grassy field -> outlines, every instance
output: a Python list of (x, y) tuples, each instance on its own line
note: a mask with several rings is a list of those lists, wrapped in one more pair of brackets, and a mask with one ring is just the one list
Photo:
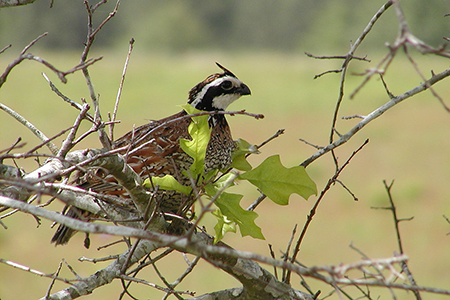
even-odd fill
[[(410, 257), (409, 264), (418, 284), (450, 289), (450, 227), (442, 215), (450, 216), (449, 197), (450, 168), (449, 115), (428, 91), (402, 103), (370, 124), (336, 152), (342, 164), (368, 137), (371, 141), (352, 161), (339, 178), (359, 198), (357, 202), (340, 186), (333, 186), (320, 206), (301, 249), (299, 260), (307, 266), (349, 263), (362, 259), (360, 255), (348, 246), (353, 245), (372, 258), (388, 257), (399, 251), (390, 211), (372, 209), (389, 205), (382, 181), (395, 181), (392, 191), (400, 218), (415, 218), (400, 225), (405, 252)], [(151, 119), (157, 119), (178, 111), (187, 98), (188, 90), (209, 74), (218, 71), (213, 61), (218, 61), (231, 70), (251, 88), (252, 96), (243, 98), (229, 108), (264, 114), (265, 118), (261, 120), (238, 116), (228, 118), (235, 138), (241, 137), (257, 145), (281, 128), (286, 129), (286, 133), (260, 150), (262, 154), (250, 158), (254, 165), (270, 155), (280, 153), (285, 166), (297, 165), (314, 153), (315, 149), (299, 141), (300, 137), (314, 144), (324, 145), (328, 143), (331, 120), (338, 94), (339, 75), (331, 74), (313, 81), (313, 76), (326, 70), (340, 68), (339, 61), (321, 61), (308, 59), (304, 56), (266, 54), (229, 56), (217, 53), (176, 56), (166, 56), (137, 53), (131, 58), (118, 116), (121, 122), (116, 128), (116, 137)], [(47, 135), (51, 136), (72, 125), (77, 112), (54, 94), (40, 73), (45, 72), (65, 95), (76, 101), (90, 97), (81, 73), (70, 75), (67, 85), (60, 83), (55, 75), (37, 63), (25, 61), (13, 71), (0, 93), (0, 101), (19, 112)], [(82, 247), (83, 234), (78, 235), (68, 246), (55, 248), (48, 243), (54, 230), (49, 229), (50, 222), (44, 220), (38, 229), (33, 218), (18, 214), (5, 220), (8, 230), (0, 230), (0, 258), (17, 262), (46, 273), (54, 272), (62, 258), (72, 265), (82, 278), (107, 265), (77, 262), (78, 257), (102, 257), (121, 250), (113, 249), (98, 251), (94, 249), (112, 240), (108, 236), (93, 237), (91, 251)], [(262, 227), (266, 240), (260, 241), (229, 234), (224, 241), (239, 249), (268, 255), (268, 244), (272, 244), (278, 257), (285, 249), (295, 223), (301, 228), (316, 198), (306, 201), (294, 195), (287, 207), (280, 207), (267, 200), (258, 209), (259, 217), (256, 222)], [(101, 102), (103, 118), (112, 111), (125, 56), (105, 52), (103, 60), (92, 67), (90, 72)], [(45, 295), (50, 281), (0, 264), (0, 299), (35, 299)], [(380, 80), (374, 78), (352, 101), (347, 97), (362, 81), (362, 77), (350, 75), (347, 79), (346, 95), (339, 116), (365, 115), (389, 100)], [(194, 290), (199, 294), (238, 285), (234, 280), (206, 263), (201, 263), (197, 270), (178, 289)], [(392, 93), (397, 95), (414, 87), (422, 81), (405, 58), (397, 57), (385, 78)], [(0, 111), (0, 149), (8, 148), (20, 135), (27, 144), (24, 149), (30, 149), (39, 142), (31, 133), (5, 113)], [(320, 191), (334, 172), (331, 156), (325, 156), (307, 168)], [(170, 283), (185, 269), (182, 255), (172, 253), (172, 259), (158, 265), (160, 270), (171, 269), (171, 274), (165, 273)], [(72, 54), (49, 53), (42, 55), (60, 69), (69, 69), (78, 62), (78, 56)], [(431, 69), (437, 73), (448, 67), (444, 61), (420, 56), (417, 63), (428, 77)], [(116, 281), (112, 286), (99, 289), (85, 299), (115, 299), (122, 286)], [(131, 290), (140, 299), (160, 299), (162, 294), (154, 289), (135, 285)], [(243, 207), (252, 202), (259, 194), (245, 186), (237, 186), (236, 191), (244, 192)], [(445, 81), (436, 85), (436, 90), (449, 105), (450, 85)], [(349, 73), (359, 73), (377, 64), (377, 56), (372, 63), (355, 62)], [(357, 119), (338, 121), (338, 129), (342, 134), (357, 123)], [(315, 281), (307, 280), (313, 290), (321, 289), (323, 297), (333, 289)], [(391, 299), (390, 292), (372, 288), (372, 298)], [(99, 141), (93, 135), (79, 147), (99, 147)], [(150, 270), (140, 275), (147, 280), (163, 285)], [(397, 299), (413, 299), (412, 293), (396, 291)], [(13, 58), (3, 54), (0, 58), (1, 71)], [(423, 299), (444, 299), (444, 296), (425, 295)], [(301, 290), (299, 277), (294, 277), (292, 284)], [(209, 219), (205, 224), (211, 232), (213, 224)], [(64, 267), (62, 276), (73, 277)], [(36, 163), (25, 163), (29, 171)], [(65, 286), (57, 282), (54, 291)], [(327, 299), (339, 299), (336, 294)]]

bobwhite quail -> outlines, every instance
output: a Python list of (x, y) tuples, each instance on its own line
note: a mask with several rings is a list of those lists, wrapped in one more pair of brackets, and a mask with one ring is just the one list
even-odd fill
[[(120, 154), (125, 155), (127, 162), (139, 176), (144, 179), (155, 176), (173, 175), (181, 184), (189, 185), (188, 179), (180, 173), (188, 169), (192, 163), (192, 158), (183, 151), (180, 146), (180, 139), (191, 139), (188, 132), (188, 127), (191, 122), (191, 118), (181, 118), (187, 114), (184, 110), (171, 116), (145, 124), (117, 139), (113, 144), (113, 148), (129, 147)], [(203, 111), (223, 111), (233, 102), (243, 96), (251, 93), (247, 85), (240, 81), (233, 73), (217, 63), (224, 72), (211, 75), (190, 90), (188, 103), (197, 109)], [(211, 129), (211, 135), (205, 158), (205, 172), (214, 169), (225, 169), (231, 166), (231, 156), (236, 147), (236, 143), (232, 138), (230, 130), (224, 114), (213, 114), (209, 116), (208, 122)], [(80, 187), (102, 193), (126, 198), (126, 192), (105, 169), (95, 168), (82, 176), (77, 176), (76, 183)], [(156, 199), (162, 212), (168, 212), (182, 215), (191, 204), (185, 195), (168, 191), (157, 191)], [(66, 226), (60, 225), (50, 242), (57, 244), (66, 244), (75, 232)], [(70, 207), (65, 215), (75, 218), (89, 220), (89, 213), (75, 207)]]

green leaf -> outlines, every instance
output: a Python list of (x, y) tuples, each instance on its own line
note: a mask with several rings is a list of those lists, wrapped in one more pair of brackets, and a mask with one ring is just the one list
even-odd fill
[(258, 216), (257, 212), (244, 210), (239, 204), (241, 199), (242, 199), (243, 195), (227, 193), (222, 193), (215, 202), (215, 204), (226, 217), (238, 225), (242, 236), (252, 236), (253, 238), (264, 239), (264, 237), (261, 231), (261, 228), (256, 225), (254, 221)]
[[(192, 117), (192, 121), (188, 128), (188, 131), (192, 139), (193, 140), (180, 139), (180, 145), (182, 150), (194, 159), (194, 161), (190, 168), (191, 175), (195, 177), (198, 175), (203, 173), (204, 169), (204, 165), (206, 150), (209, 142), (211, 131), (208, 124), (208, 115), (204, 115), (202, 116), (198, 116)], [(185, 111), (189, 114), (193, 114), (201, 112), (190, 105), (191, 104), (187, 104), (182, 106)]]
[(223, 239), (223, 236), (228, 232), (236, 232), (236, 223), (230, 220), (225, 216), (222, 214), (220, 210), (216, 210), (211, 213), (216, 217), (218, 221), (214, 228), (215, 232), (215, 235), (214, 244)]
[(186, 195), (188, 195), (191, 193), (192, 189), (191, 187), (182, 185), (171, 175), (166, 175), (163, 177), (151, 177), (150, 180), (146, 179), (143, 184), (146, 188), (151, 188), (155, 186), (159, 186), (159, 189), (164, 190), (172, 190), (178, 192), (180, 192)]
[(232, 157), (232, 167), (236, 169), (244, 171), (248, 171), (252, 169), (252, 167), (248, 162), (245, 157), (245, 155), (249, 153), (258, 154), (260, 153), (256, 147), (257, 146), (253, 145), (242, 139), (239, 139), (235, 142), (237, 142), (237, 149), (233, 152)]
[(316, 184), (310, 178), (303, 167), (297, 166), (290, 168), (284, 167), (281, 163), (279, 155), (275, 155), (268, 158), (256, 168), (240, 175), (239, 178), (247, 180), (256, 186), (274, 202), (281, 205), (287, 205), (291, 194), (296, 193), (306, 199), (313, 194), (317, 194)]
[[(240, 205), (240, 200), (242, 199), (243, 195), (222, 192), (218, 197), (214, 203), (220, 210), (221, 214), (227, 217), (227, 219), (237, 224), (238, 225), (242, 236), (251, 236), (255, 238), (264, 239), (264, 236), (262, 235), (261, 228), (256, 225), (254, 221), (258, 215), (256, 212), (244, 210)], [(208, 195), (212, 197), (217, 193), (219, 189), (211, 184), (205, 185), (205, 190)], [(219, 227), (222, 225), (215, 225)]]

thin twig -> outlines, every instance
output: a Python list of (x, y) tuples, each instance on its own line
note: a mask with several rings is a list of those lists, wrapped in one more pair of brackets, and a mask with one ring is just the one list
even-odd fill
[(174, 282), (169, 285), (173, 288), (174, 288), (184, 280), (193, 270), (196, 265), (197, 265), (201, 258), (200, 256), (196, 256), (193, 260), (193, 261), (188, 263), (188, 267), (183, 273), (183, 274), (178, 277)]
[[(120, 1), (118, 0), (113, 10), (102, 22), (94, 31), (93, 26), (93, 15), (97, 8), (103, 4), (107, 1), (102, 1), (92, 8), (89, 4), (87, 0), (84, 1), (84, 2), (88, 15), (87, 36), (84, 49), (81, 55), (80, 63), (85, 63), (96, 36), (98, 32), (102, 29), (104, 25), (114, 17), (117, 12)], [(90, 96), (95, 114), (94, 115), (94, 120), (97, 125), (99, 136), (100, 141), (104, 148), (111, 149), (111, 141), (105, 132), (99, 106), (98, 97), (95, 92), (93, 84), (87, 67), (83, 67), (82, 70), (84, 76), (89, 90)]]
[(256, 208), (263, 200), (267, 198), (267, 196), (263, 193), (261, 193), (261, 195), (245, 210), (250, 211), (254, 211)]
[(345, 116), (340, 118), (344, 120), (357, 119), (363, 119), (367, 116), (359, 115), (349, 115), (351, 116)]
[[(352, 244), (350, 244), (349, 247), (361, 255), (364, 260), (370, 260), (370, 258), (361, 250)], [(383, 278), (381, 279), (385, 281), (387, 280), (383, 272), (383, 270), (381, 270), (378, 268), (374, 268), (377, 273), (378, 277), (379, 278)], [(388, 287), (387, 287), (392, 296), (393, 299), (396, 299), (395, 294), (392, 288)], [(362, 269), (361, 271), (363, 272), (364, 276), (364, 278), (368, 278), (366, 276), (366, 269)], [(356, 286), (358, 285), (353, 285)]]
[[(11, 152), (12, 150), (24, 147), (27, 144), (25, 143), (19, 143), (23, 140), (22, 139), (21, 137), (18, 137), (16, 141), (9, 147), (5, 149), (1, 150), (0, 149), (0, 153), (5, 153), (7, 154)], [(0, 155), (0, 163), (2, 163), (2, 159)]]
[(313, 144), (305, 140), (306, 139), (299, 138), (300, 141), (319, 150), (323, 149), (324, 147)]
[(165, 295), (168, 295), (173, 294), (177, 299), (182, 300), (184, 299), (177, 293), (166, 279), (159, 270), (160, 269), (156, 266), (155, 262), (152, 261), (152, 266), (159, 278), (168, 288), (168, 290)]
[[(283, 260), (286, 262), (289, 260), (289, 255), (291, 246), (293, 242), (296, 232), (297, 228), (297, 224), (295, 224), (293, 229), (291, 233), (291, 236), (287, 245)], [(284, 282), (286, 282), (287, 269), (283, 269), (282, 280)]]
[[(406, 56), (413, 66), (417, 74), (419, 74), (419, 75), (423, 81), (427, 81), (425, 77), (420, 70), (417, 64), (409, 54), (408, 50), (406, 46), (404, 46), (403, 49)], [(444, 100), (440, 97), (432, 86), (430, 86), (428, 87), (433, 96), (438, 99), (441, 104), (447, 112), (450, 112), (450, 107), (445, 104)]]
[(106, 257), (100, 258), (93, 258), (93, 259), (85, 257), (84, 256), (79, 258), (78, 261), (83, 262), (87, 261), (88, 262), (94, 263), (94, 264), (98, 262), (102, 262), (112, 260), (118, 259), (119, 255), (111, 255)]
[(338, 179), (335, 181), (340, 184), (352, 197), (354, 201), (358, 201), (358, 199), (354, 193), (340, 180)]
[[(122, 90), (125, 79), (125, 77), (127, 70), (133, 47), (135, 40), (132, 38), (129, 43), (129, 48), (122, 74), (121, 79), (118, 90), (114, 107), (114, 110), (111, 119), (114, 122), (116, 119), (117, 112), (121, 95), (122, 94)], [(114, 124), (113, 122), (110, 126), (110, 136), (111, 140), (114, 140)]]
[(48, 35), (48, 32), (46, 32), (40, 35), (29, 43), (22, 51), (20, 54), (21, 56), (25, 54), (36, 42), (37, 44), (37, 41), (44, 37)]
[[(362, 150), (362, 148), (368, 144), (369, 140), (367, 139), (359, 148), (355, 150), (347, 160), (335, 173), (332, 178), (329, 179), (326, 185), (320, 194), (320, 195), (311, 209), (303, 228), (301, 233), (298, 239), (294, 250), (291, 259), (290, 258), (291, 263), (295, 262), (297, 256), (300, 250), (301, 244), (312, 221), (318, 207), (327, 192), (335, 182), (338, 178), (341, 173), (344, 169), (350, 162), (357, 153)], [(291, 271), (289, 271), (284, 282), (290, 284), (290, 279)]]
[[(83, 105), (76, 102), (70, 99), (60, 92), (60, 91), (53, 83), (48, 77), (45, 73), (42, 73), (43, 76), (49, 84), (52, 91), (54, 92), (62, 99), (66, 102), (80, 111), (83, 109)], [(89, 121), (94, 122), (94, 118), (88, 113), (86, 113), (86, 116)]]
[[(271, 244), (268, 244), (270, 256), (274, 259), (276, 259), (275, 255), (275, 251), (274, 253), (273, 248)], [(276, 267), (272, 268), (274, 269), (274, 275), (277, 280), (279, 280), (278, 275), (277, 269)]]
[[(95, 60), (91, 60), (81, 63), (74, 68), (66, 72), (61, 71), (56, 68), (51, 64), (45, 60), (41, 58), (30, 53), (26, 53), (35, 43), (43, 37), (47, 35), (47, 33), (44, 33), (36, 38), (25, 47), (20, 54), (19, 57), (9, 64), (6, 68), (4, 72), (0, 76), (0, 88), (6, 81), (8, 76), (15, 67), (25, 60), (33, 60), (41, 63), (54, 72), (63, 83), (66, 83), (67, 81), (66, 75), (73, 73), (78, 70), (88, 66), (94, 63), (99, 59)], [(1, 50), (3, 51), (10, 47), (8, 47)]]
[(57, 270), (54, 275), (54, 276), (51, 281), (45, 296), (47, 299), (50, 295), (51, 291), (53, 287), (57, 277), (58, 277), (62, 267), (62, 262), (60, 262), (58, 266)]
[[(347, 55), (341, 56), (317, 56), (307, 52), (304, 52), (307, 56), (312, 58), (319, 59), (346, 59), (348, 58)], [(358, 57), (354, 56), (352, 59), (360, 60), (364, 61), (371, 62), (371, 61), (367, 59), (367, 56), (362, 57)]]
[(54, 274), (47, 274), (37, 270), (11, 261), (0, 258), (0, 263), (2, 263), (11, 267), (25, 271), (37, 276), (49, 278), (53, 279), (67, 283), (72, 283), (72, 280), (67, 279), (59, 277)]
[(30, 130), (37, 137), (42, 141), (45, 142), (46, 145), (54, 156), (55, 155), (57, 154), (59, 150), (56, 146), (56, 145), (48, 141), (50, 140), (43, 132), (38, 129), (30, 122), (18, 113), (13, 110), (7, 106), (1, 103), (0, 104), (0, 109), (1, 109), (10, 115)]
[[(157, 212), (157, 207), (155, 204), (154, 206), (151, 205), (154, 200), (155, 196), (156, 195), (158, 191), (158, 187), (156, 187), (152, 196), (148, 202), (146, 209), (142, 215), (146, 219), (152, 207), (153, 207), (153, 210), (150, 216), (147, 220), (143, 228), (146, 231), (155, 217)], [(127, 257), (122, 267), (121, 272), (123, 274), (125, 274), (126, 270), (128, 267), (132, 257), (141, 239), (137, 239), (135, 243), (131, 248)]]
[[(402, 241), (400, 233), (399, 224), (402, 220), (403, 221), (407, 219), (399, 219), (397, 215), (397, 209), (394, 202), (391, 191), (394, 181), (393, 181), (388, 185), (384, 179), (383, 183), (387, 192), (390, 205), (388, 208), (392, 213), (394, 221), (394, 225), (397, 238), (398, 247), (399, 247), (400, 254), (404, 255), (404, 251)], [(418, 286), (406, 262), (402, 262), (401, 264), (403, 272), (406, 274), (409, 281), (412, 286)], [(413, 291), (414, 295), (417, 300), (421, 300), (422, 299), (419, 291)]]
[[(342, 59), (346, 60), (349, 58), (348, 55), (342, 56), (317, 56), (307, 52), (305, 52), (306, 55), (311, 58), (320, 59)], [(332, 73), (339, 73), (343, 72), (344, 68), (345, 67), (342, 67), (339, 69), (328, 70), (316, 75), (315, 75), (313, 79), (316, 79), (324, 75)], [(368, 62), (372, 62), (369, 60), (368, 60), (366, 56), (362, 57), (358, 57), (352, 56), (351, 59), (359, 60)]]
[(1, 54), (11, 47), (12, 47), (12, 44), (10, 44), (6, 46), (0, 50), (0, 54)]
[[(375, 24), (389, 7), (392, 5), (392, 1), (388, 1), (379, 9), (369, 22), (355, 42), (352, 46), (349, 52), (344, 56), (345, 58), (339, 71), (341, 73), (340, 82), (339, 93), (334, 112), (329, 138), (329, 142), (331, 145), (334, 141), (335, 130), (342, 101), (343, 101), (344, 93), (345, 80), (347, 73), (348, 67), (352, 59), (354, 59), (354, 54), (361, 44), (365, 38), (369, 33), (372, 29)], [(330, 149), (335, 164), (336, 170), (339, 168), (338, 161), (333, 149)]]
[(163, 291), (167, 293), (168, 292), (172, 293), (175, 292), (179, 294), (184, 294), (192, 296), (196, 295), (192, 292), (188, 291), (171, 291), (170, 289), (164, 288), (153, 283), (151, 283), (145, 280), (132, 277), (125, 275), (122, 274), (117, 277), (124, 279), (124, 280), (138, 283), (150, 286), (159, 290)]
[(257, 144), (257, 149), (259, 149), (276, 138), (277, 138), (281, 135), (284, 134), (285, 129), (279, 129), (276, 133), (258, 145)]
[(171, 253), (175, 251), (174, 250), (173, 248), (169, 248), (164, 251), (164, 252), (160, 254), (156, 257), (147, 262), (142, 262), (136, 267), (132, 270), (129, 270), (126, 274), (126, 275), (135, 274), (142, 270), (146, 267), (153, 264), (153, 262), (156, 262), (162, 259)]

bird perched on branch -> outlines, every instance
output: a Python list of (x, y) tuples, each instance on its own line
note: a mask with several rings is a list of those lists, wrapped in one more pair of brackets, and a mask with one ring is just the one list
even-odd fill
[[(188, 115), (184, 110), (171, 116), (145, 124), (117, 139), (113, 144), (113, 149), (126, 148), (121, 154), (125, 156), (127, 163), (140, 177), (144, 179), (156, 176), (173, 175), (181, 184), (189, 185), (185, 176), (182, 178), (181, 172), (188, 169), (194, 160), (180, 148), (180, 139), (191, 139), (187, 129), (192, 120), (184, 116)], [(218, 111), (223, 111), (233, 102), (242, 96), (251, 94), (249, 87), (237, 78), (231, 71), (216, 63), (224, 71), (209, 76), (190, 90), (188, 103), (198, 110), (211, 112)], [(211, 134), (205, 157), (205, 171), (228, 168), (231, 164), (231, 156), (236, 147), (236, 143), (232, 138), (229, 126), (224, 114), (210, 114), (208, 121), (211, 130)], [(107, 171), (101, 168), (93, 168), (85, 174), (77, 176), (75, 183), (80, 187), (101, 193), (123, 197), (127, 197), (127, 193)], [(157, 191), (156, 200), (161, 211), (182, 215), (191, 204), (185, 195), (170, 191)], [(57, 245), (66, 244), (75, 232), (64, 225), (60, 225), (51, 241)], [(83, 220), (89, 220), (89, 213), (71, 205), (64, 215)]]

